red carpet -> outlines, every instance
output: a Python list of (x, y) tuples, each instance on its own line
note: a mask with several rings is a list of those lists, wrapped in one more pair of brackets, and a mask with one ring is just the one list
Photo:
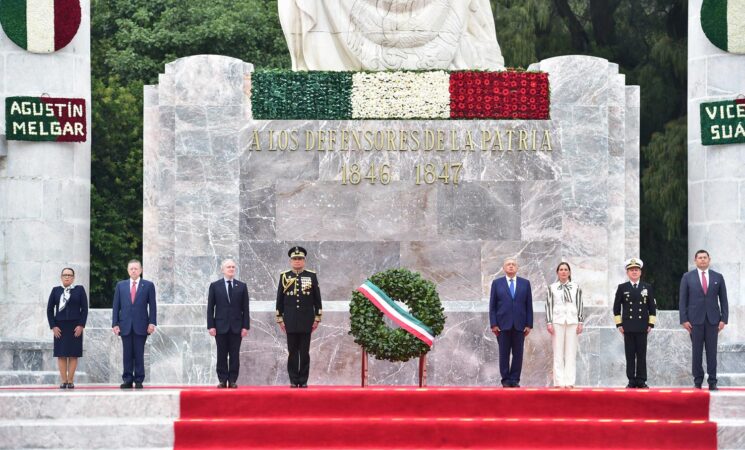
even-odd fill
[(261, 388), (186, 390), (181, 393), (181, 416), (175, 425), (175, 449), (264, 448), (399, 448), (414, 449), (447, 448), (605, 448), (694, 448), (699, 449), (716, 448), (716, 424), (709, 422), (709, 395), (707, 391), (684, 389), (629, 390), (621, 389), (584, 389), (566, 390), (544, 389), (458, 388), (311, 388), (307, 389)]

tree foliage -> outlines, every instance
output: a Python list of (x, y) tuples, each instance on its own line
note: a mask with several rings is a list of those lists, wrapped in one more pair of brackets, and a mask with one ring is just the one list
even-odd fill
[[(290, 67), (290, 60), (278, 19), (276, 0), (213, 0), (205, 3), (171, 0), (92, 0), (93, 151), (91, 296), (93, 305), (107, 305), (116, 278), (123, 277), (126, 260), (141, 254), (142, 164), (142, 84), (154, 84), (167, 63), (184, 56), (199, 54), (219, 54), (239, 58), (263, 69)], [(585, 54), (601, 57), (618, 64), (628, 83), (641, 85), (641, 132), (643, 177), (641, 207), (642, 258), (646, 260), (645, 276), (654, 281), (660, 298), (672, 298), (677, 289), (677, 279), (687, 266), (685, 171), (679, 171), (681, 155), (685, 155), (685, 141), (677, 138), (685, 134), (687, 10), (686, 0), (492, 0), (499, 43), (508, 66), (525, 67), (544, 58), (569, 54)], [(678, 195), (672, 195), (670, 189), (679, 189)]]

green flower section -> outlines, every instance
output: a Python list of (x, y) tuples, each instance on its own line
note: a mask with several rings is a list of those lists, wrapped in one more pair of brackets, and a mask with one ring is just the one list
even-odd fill
[(702, 5), (701, 14), (701, 22), (703, 31), (709, 40), (717, 47), (726, 51), (728, 50), (728, 27), (727, 19), (728, 1), (716, 0), (705, 0)]
[[(401, 328), (392, 329), (383, 321), (384, 314), (360, 292), (355, 291), (350, 302), (350, 311), (351, 333), (356, 343), (378, 359), (383, 360), (404, 362), (412, 358), (425, 355), (431, 348), (412, 334)], [(446, 318), (435, 284), (422, 278), (420, 274), (406, 269), (391, 269), (374, 275), (368, 278), (392, 299), (405, 303), (412, 315), (429, 327), (435, 337), (443, 331)]]
[(20, 47), (26, 49), (27, 47), (27, 21), (26, 14), (27, 2), (24, 0), (2, 0), (0, 3), (0, 22), (6, 34), (10, 40)]
[(294, 72), (282, 70), (259, 70), (252, 75), (252, 104), (254, 120), (340, 120), (352, 118), (351, 96), (352, 86), (352, 72), (325, 72), (321, 71), (305, 72), (306, 71)]

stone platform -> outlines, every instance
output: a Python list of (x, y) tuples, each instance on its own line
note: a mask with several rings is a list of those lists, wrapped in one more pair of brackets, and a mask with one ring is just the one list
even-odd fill
[[(180, 387), (164, 388), (148, 387), (142, 391), (123, 391), (102, 385), (91, 385), (64, 392), (52, 388), (42, 389), (0, 388), (0, 449), (161, 449), (174, 448), (174, 421), (180, 417)], [(718, 449), (745, 449), (745, 390), (724, 388), (710, 396), (709, 420), (717, 422), (718, 436)], [(294, 392), (288, 388), (285, 393), (290, 400)]]

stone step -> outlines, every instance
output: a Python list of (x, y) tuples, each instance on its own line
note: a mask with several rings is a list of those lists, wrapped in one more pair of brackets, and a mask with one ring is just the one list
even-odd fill
[(174, 438), (173, 419), (148, 417), (139, 419), (133, 418), (84, 419), (77, 416), (64, 419), (0, 420), (0, 449), (18, 449), (41, 448), (72, 449), (173, 448)]
[(710, 420), (714, 421), (725, 420), (741, 420), (745, 421), (745, 389), (739, 390), (722, 389), (711, 394), (710, 401)]
[[(60, 382), (60, 376), (58, 370), (50, 371), (12, 370), (0, 370), (0, 386), (27, 386), (36, 387), (46, 385), (58, 385)], [(78, 371), (75, 375), (75, 384), (88, 383), (88, 377), (86, 373)]]
[(139, 391), (127, 391), (102, 389), (70, 390), (65, 391), (53, 389), (46, 391), (18, 391), (14, 390), (0, 391), (0, 420), (41, 420), (64, 419), (75, 417), (83, 420), (89, 418), (135, 418), (140, 419), (151, 418), (172, 420), (180, 416), (179, 390), (160, 390), (150, 389)]
[(718, 385), (724, 387), (745, 387), (745, 373), (721, 373), (721, 372), (717, 374)]
[(56, 362), (53, 356), (53, 344), (51, 340), (20, 340), (0, 339), (0, 371), (21, 370), (55, 370), (56, 366)]
[(745, 343), (733, 343), (721, 344), (718, 346), (717, 371), (720, 373), (745, 373)]
[(720, 421), (717, 421), (717, 433), (718, 449), (731, 450), (740, 450), (745, 449), (745, 420), (724, 420)]

